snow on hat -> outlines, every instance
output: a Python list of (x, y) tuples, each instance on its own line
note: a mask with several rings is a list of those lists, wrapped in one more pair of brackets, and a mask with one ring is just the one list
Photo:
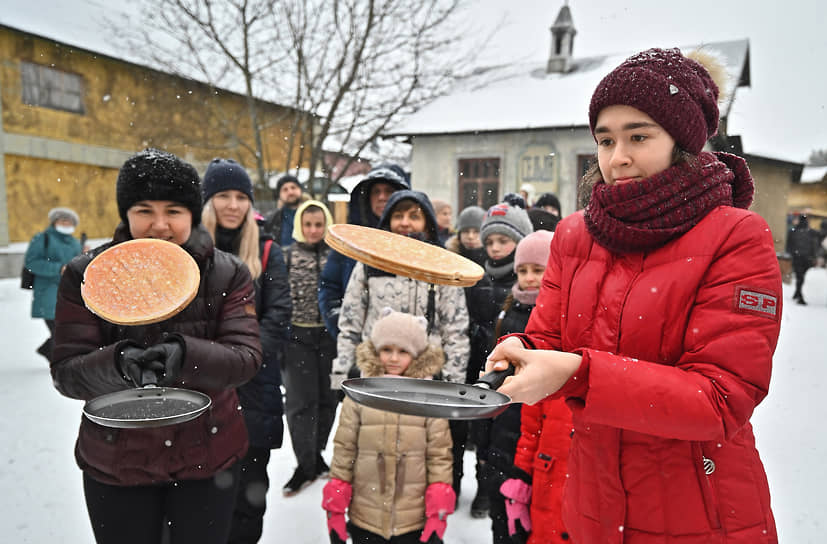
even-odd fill
[(203, 178), (202, 189), (204, 202), (206, 202), (216, 193), (229, 190), (237, 190), (247, 195), (251, 202), (254, 201), (253, 188), (252, 182), (244, 167), (232, 159), (214, 158), (208, 166)]
[(198, 173), (194, 167), (173, 154), (153, 148), (148, 148), (129, 157), (119, 170), (116, 186), (116, 199), (121, 220), (128, 225), (127, 210), (138, 202), (147, 200), (170, 201), (179, 203), (189, 209), (192, 215), (192, 225), (198, 225), (201, 221), (202, 197)]
[(423, 317), (395, 311), (388, 307), (384, 307), (380, 314), (380, 318), (375, 323), (371, 332), (370, 339), (377, 351), (388, 346), (397, 346), (416, 358), (427, 348), (428, 342), (426, 330), (428, 321)]
[(63, 207), (58, 207), (51, 209), (48, 213), (48, 220), (51, 225), (60, 220), (69, 220), (73, 222), (74, 226), (77, 226), (79, 222), (79, 218), (76, 212), (69, 208)]
[(457, 224), (457, 231), (461, 232), (465, 230), (472, 229), (480, 230), (485, 213), (484, 209), (478, 206), (469, 206), (461, 211), (458, 217)]
[(533, 232), (533, 227), (527, 213), (524, 209), (504, 203), (500, 203), (489, 208), (484, 217), (480, 231), (480, 238), (484, 243), (487, 237), (495, 233), (503, 234), (517, 242), (521, 241), (525, 236)]
[(599, 113), (606, 107), (614, 105), (627, 105), (644, 112), (668, 132), (680, 148), (692, 154), (698, 154), (708, 139), (717, 133), (719, 114), (717, 103), (720, 89), (704, 65), (681, 54), (679, 49), (662, 49), (654, 48), (633, 55), (602, 79), (592, 96), (589, 111), (590, 128), (593, 135)]
[(528, 235), (519, 242), (515, 251), (514, 262), (514, 271), (522, 264), (535, 264), (546, 267), (550, 252), (550, 244), (553, 238), (554, 233), (547, 230), (538, 230)]

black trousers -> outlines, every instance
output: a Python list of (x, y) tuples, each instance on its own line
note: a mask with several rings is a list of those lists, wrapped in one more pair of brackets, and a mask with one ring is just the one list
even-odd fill
[(49, 330), (49, 337), (38, 347), (36, 351), (48, 359), (51, 357), (51, 353), (53, 344), (53, 337), (55, 329), (55, 319), (44, 319), (45, 324)]
[(336, 353), (336, 345), (325, 327), (301, 327), (293, 326), (290, 340), (282, 366), (282, 377), (286, 392), (285, 414), (293, 448), (298, 464), (308, 477), (316, 476), (316, 463), (321, 451), (325, 449), (335, 416), (337, 403), (330, 385), (330, 373), (332, 369), (332, 361)]
[(353, 544), (419, 544), (419, 540), (422, 530), (407, 533), (400, 535), (392, 536), (389, 540), (379, 535), (353, 525), (349, 522), (347, 528), (352, 540)]
[(458, 500), (461, 490), (461, 481), (464, 473), (463, 468), (464, 455), (468, 433), (468, 421), (464, 420), (449, 420), (449, 427), (452, 440), (453, 474), (453, 481), (452, 486)]
[(807, 271), (811, 266), (812, 261), (808, 258), (797, 257), (793, 257), (792, 262), (792, 266), (795, 277), (795, 290), (793, 298), (802, 298), (802, 288), (804, 283), (804, 279)]
[(269, 486), (267, 467), (271, 453), (270, 449), (264, 448), (255, 448), (251, 446), (248, 450), (247, 454), (240, 463), (240, 483), (238, 488), (228, 544), (254, 544), (258, 542), (262, 534), (263, 528), (263, 519), (266, 509), (266, 496)]
[(226, 544), (239, 480), (240, 464), (218, 473), (211, 478), (200, 480), (183, 480), (168, 484), (144, 486), (114, 486), (99, 482), (85, 474), (83, 478), (86, 504), (97, 544), (159, 544), (166, 541), (172, 544)]

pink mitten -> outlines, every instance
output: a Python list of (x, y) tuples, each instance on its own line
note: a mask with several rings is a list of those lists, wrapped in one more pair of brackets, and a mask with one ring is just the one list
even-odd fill
[(327, 511), (327, 524), (329, 533), (335, 531), (342, 541), (347, 541), (347, 534), (345, 518), (344, 514), (350, 503), (352, 495), (352, 488), (351, 484), (336, 478), (331, 478), (323, 488), (323, 498), (322, 507)]
[(514, 534), (518, 531), (515, 524), (518, 520), (526, 532), (531, 532), (531, 524), (529, 508), (531, 497), (532, 486), (522, 480), (516, 478), (512, 478), (505, 481), (500, 488), (500, 492), (506, 497), (505, 506), (508, 519), (508, 528), (510, 536)]
[(426, 490), (425, 499), (425, 511), (427, 518), (425, 527), (420, 538), (420, 542), (427, 542), (434, 532), (441, 540), (447, 527), (446, 517), (454, 512), (456, 497), (455, 493), (451, 485), (443, 482), (436, 482), (429, 485)]

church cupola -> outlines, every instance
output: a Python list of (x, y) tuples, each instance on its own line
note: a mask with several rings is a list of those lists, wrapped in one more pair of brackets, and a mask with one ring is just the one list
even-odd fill
[(572, 68), (573, 41), (576, 34), (568, 2), (566, 2), (560, 10), (555, 21), (550, 29), (551, 33), (551, 49), (549, 59), (547, 65), (547, 73), (564, 73), (569, 72)]

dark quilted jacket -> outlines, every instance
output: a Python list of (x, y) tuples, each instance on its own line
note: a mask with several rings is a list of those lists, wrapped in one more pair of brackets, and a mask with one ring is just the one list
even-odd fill
[[(256, 281), (256, 305), (260, 329), (263, 357), (261, 369), (250, 381), (238, 388), (237, 392), (242, 406), (250, 444), (258, 448), (275, 449), (281, 447), (283, 439), (283, 407), (281, 391), (281, 368), (287, 339), (292, 308), (285, 264), (281, 249), (276, 242), (270, 244), (266, 268)], [(261, 240), (260, 251), (264, 251), (267, 240)]]
[(130, 239), (129, 230), (121, 224), (116, 231), (112, 243), (76, 258), (70, 263), (62, 277), (57, 300), (55, 341), (51, 369), (55, 388), (68, 397), (84, 400), (132, 387), (116, 368), (116, 355), (126, 340), (147, 346), (163, 341), (166, 334), (174, 334), (185, 342), (184, 364), (177, 386), (202, 391), (212, 398), (212, 406), (205, 414), (187, 423), (151, 429), (114, 429), (100, 426), (82, 417), (75, 453), (79, 467), (98, 481), (116, 485), (142, 485), (186, 479), (204, 479), (233, 464), (247, 452), (247, 435), (234, 388), (250, 379), (258, 370), (262, 359), (258, 322), (255, 313), (253, 285), (247, 268), (232, 255), (214, 249), (211, 237), (203, 227), (197, 227), (183, 247), (194, 257), (200, 268), (201, 280), (197, 296), (181, 313), (161, 323), (131, 327), (117, 326), (104, 321), (86, 309), (80, 295), (80, 285), (85, 268), (93, 257), (110, 246)]
[(471, 352), (467, 370), (467, 382), (472, 383), (476, 380), (484, 366), (485, 360), (495, 343), (494, 330), (497, 317), (506, 298), (517, 279), (516, 273), (512, 272), (500, 278), (496, 278), (486, 272), (481, 280), (471, 287), (465, 288), (465, 292), (470, 322), (469, 333)]

